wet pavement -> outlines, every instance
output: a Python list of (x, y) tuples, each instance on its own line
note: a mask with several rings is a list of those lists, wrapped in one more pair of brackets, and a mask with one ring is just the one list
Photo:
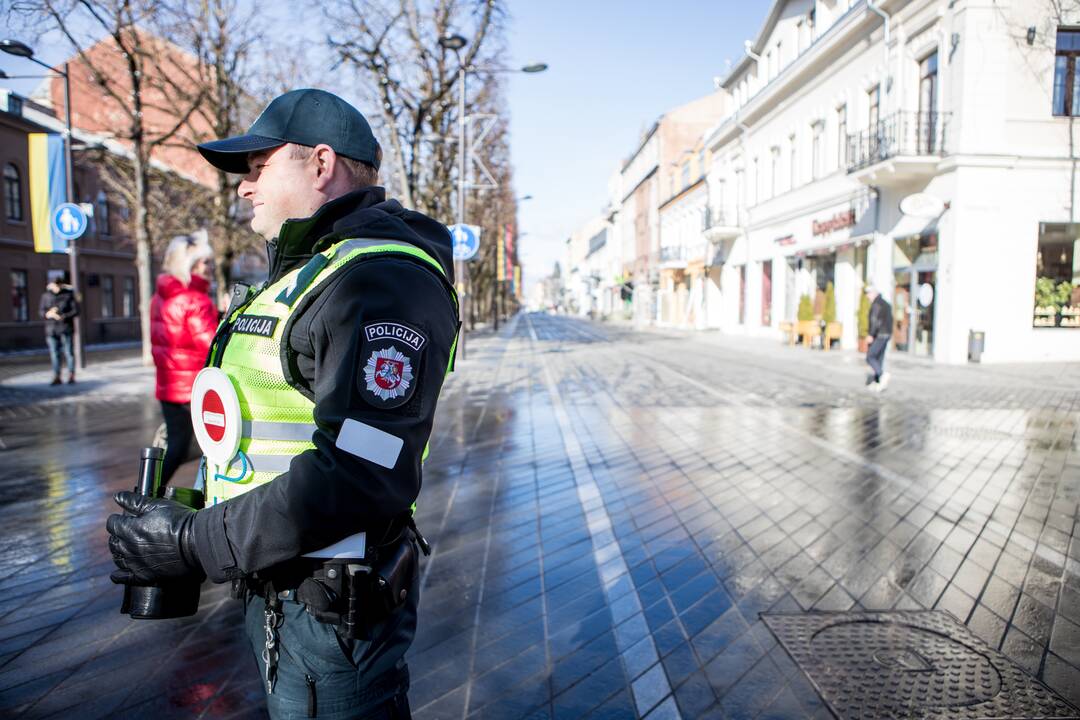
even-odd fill
[[(444, 391), (416, 520), (435, 548), (425, 563), (420, 628), (410, 655), (416, 718), (827, 718), (833, 714), (763, 617), (803, 611), (945, 610), (965, 626), (967, 634), (1074, 704), (1080, 704), (1080, 438), (1080, 366), (944, 367), (891, 356), (892, 384), (882, 396), (862, 389), (864, 369), (856, 355), (804, 350), (756, 340), (628, 329), (541, 315), (518, 316), (498, 337), (470, 336), (469, 354)], [(104, 524), (114, 490), (132, 485), (139, 448), (149, 442), (159, 421), (146, 369), (124, 360), (93, 367), (75, 389), (46, 387), (38, 374), (18, 374), (0, 387), (0, 717), (265, 718), (255, 663), (241, 637), (239, 608), (220, 587), (205, 586), (199, 615), (178, 621), (132, 621), (118, 614), (120, 591), (110, 583)]]

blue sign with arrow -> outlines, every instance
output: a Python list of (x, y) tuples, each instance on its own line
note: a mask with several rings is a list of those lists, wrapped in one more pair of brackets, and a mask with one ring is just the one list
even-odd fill
[(79, 205), (71, 203), (63, 203), (56, 207), (52, 215), (52, 230), (60, 237), (67, 240), (73, 240), (78, 238), (86, 231), (88, 222), (87, 215)]
[(453, 255), (455, 260), (467, 261), (475, 257), (479, 249), (481, 228), (464, 224), (456, 224), (448, 227), (453, 239)]

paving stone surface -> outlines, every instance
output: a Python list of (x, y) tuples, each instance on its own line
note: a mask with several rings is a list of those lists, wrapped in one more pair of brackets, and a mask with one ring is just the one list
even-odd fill
[[(543, 315), (521, 315), (495, 336), (470, 336), (467, 356), (444, 391), (417, 518), (435, 551), (424, 563), (420, 627), (410, 655), (416, 718), (831, 718), (813, 687), (759, 617), (764, 612), (938, 609), (950, 612), (978, 637), (1074, 704), (1080, 703), (1080, 449), (1080, 367), (1060, 365), (944, 367), (891, 356), (892, 383), (881, 396), (865, 391), (860, 358), (739, 338), (632, 330)], [(131, 485), (139, 448), (149, 442), (160, 419), (144, 368), (124, 361), (99, 365), (76, 390), (49, 388), (34, 374), (15, 375), (0, 384), (0, 705), (2, 717), (265, 718), (256, 666), (239, 632), (239, 608), (220, 587), (205, 587), (198, 616), (177, 621), (132, 621), (118, 614), (120, 592), (110, 582), (104, 527), (114, 490)]]

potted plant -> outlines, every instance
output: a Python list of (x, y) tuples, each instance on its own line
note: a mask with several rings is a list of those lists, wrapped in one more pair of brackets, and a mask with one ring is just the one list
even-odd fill
[(842, 334), (842, 324), (836, 321), (836, 301), (834, 284), (830, 281), (826, 287), (824, 298), (824, 304), (822, 316), (822, 323), (824, 335), (823, 340), (823, 349), (829, 349), (833, 340), (839, 341)]
[(800, 299), (797, 314), (798, 322), (796, 330), (798, 335), (802, 336), (804, 344), (809, 347), (812, 338), (820, 335), (821, 329), (819, 325), (814, 319), (814, 315), (813, 302), (810, 295), (804, 294)]
[(864, 353), (868, 351), (869, 347), (869, 343), (867, 339), (869, 332), (869, 313), (871, 304), (865, 292), (860, 292), (860, 297), (856, 321), (858, 332), (858, 348), (859, 352)]

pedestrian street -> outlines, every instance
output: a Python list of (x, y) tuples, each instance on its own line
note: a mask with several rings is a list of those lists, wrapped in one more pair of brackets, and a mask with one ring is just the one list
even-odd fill
[[(541, 314), (519, 314), (497, 332), (468, 335), (464, 355), (443, 391), (415, 519), (434, 550), (423, 562), (419, 628), (409, 656), (413, 715), (422, 718), (831, 718), (884, 716), (912, 679), (924, 683), (903, 717), (987, 717), (990, 709), (1016, 717), (1077, 717), (1080, 704), (1080, 449), (1080, 366), (933, 365), (890, 353), (885, 359), (893, 381), (881, 395), (863, 388), (866, 367), (854, 353), (827, 353), (748, 338), (633, 328)], [(48, 388), (48, 372), (24, 373), (0, 381), (0, 518), (5, 529), (0, 561), (0, 716), (18, 718), (265, 718), (259, 675), (240, 631), (240, 608), (223, 587), (204, 586), (198, 615), (171, 621), (133, 621), (121, 615), (103, 528), (115, 491), (133, 485), (139, 448), (149, 443), (160, 420), (146, 371), (133, 360), (91, 365), (79, 386)], [(847, 650), (869, 646), (882, 684), (859, 679), (866, 663)]]

